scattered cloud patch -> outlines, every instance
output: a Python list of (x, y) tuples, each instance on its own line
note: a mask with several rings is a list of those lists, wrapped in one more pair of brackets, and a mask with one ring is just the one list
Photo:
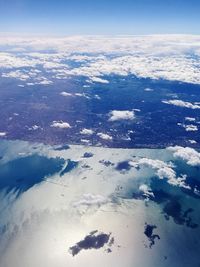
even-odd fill
[(48, 85), (54, 84), (53, 83), (53, 82), (47, 79), (44, 79), (34, 84)]
[(191, 125), (185, 125), (185, 127), (184, 127), (186, 131), (198, 131), (198, 127), (195, 125), (189, 124)]
[(73, 95), (80, 97), (84, 97), (88, 99), (90, 99), (90, 97), (84, 93), (76, 93)]
[(188, 125), (180, 123), (177, 123), (177, 125), (182, 127), (188, 132), (194, 131), (198, 131), (198, 127), (196, 125), (190, 124)]
[(135, 119), (135, 116), (134, 111), (122, 110), (114, 110), (110, 112), (109, 115), (110, 116), (109, 121), (127, 120), (131, 120)]
[(176, 176), (176, 173), (173, 168), (174, 168), (174, 165), (171, 163), (167, 163), (163, 161), (155, 159), (143, 158), (141, 158), (137, 160), (133, 160), (129, 162), (130, 165), (136, 168), (137, 167), (143, 166), (145, 167), (149, 167), (156, 171), (155, 173), (159, 179), (167, 179), (168, 183), (174, 186), (184, 187), (185, 188), (189, 189), (188, 184), (187, 186), (185, 182), (186, 180), (186, 175), (182, 175), (179, 177)]
[(188, 147), (174, 146), (176, 147), (168, 147), (168, 150), (173, 152), (173, 156), (176, 158), (179, 158), (187, 162), (188, 165), (195, 166), (199, 166), (200, 164), (200, 153), (195, 150), (195, 149)]
[(64, 91), (60, 93), (60, 95), (65, 97), (70, 96), (72, 96), (72, 94)]
[(189, 140), (188, 139), (189, 143), (193, 144), (197, 144), (198, 143), (194, 140)]
[(7, 133), (5, 132), (0, 132), (0, 137), (5, 137)]
[(15, 70), (17, 71), (13, 71), (5, 73), (2, 74), (2, 77), (11, 78), (13, 78), (18, 79), (22, 81), (26, 81), (26, 80), (30, 79), (30, 76), (27, 74), (19, 70)]
[(176, 106), (181, 107), (192, 109), (200, 109), (200, 105), (189, 103), (191, 102), (187, 102), (180, 100), (171, 100), (165, 101), (166, 100), (162, 101), (163, 103), (172, 105)]
[(90, 81), (97, 83), (109, 84), (108, 83), (110, 82), (108, 80), (100, 78), (101, 77), (90, 77)]
[(104, 133), (97, 133), (97, 137), (98, 135), (101, 139), (111, 141), (113, 139), (112, 136), (109, 135)]
[(60, 121), (53, 121), (53, 124), (52, 122), (51, 127), (59, 128), (64, 129), (71, 128), (70, 124), (66, 122)]
[(185, 120), (188, 121), (192, 122), (196, 121), (196, 119), (192, 117), (185, 117)]
[(80, 134), (85, 135), (91, 135), (95, 132), (94, 131), (90, 129), (85, 128), (81, 130), (80, 133)]

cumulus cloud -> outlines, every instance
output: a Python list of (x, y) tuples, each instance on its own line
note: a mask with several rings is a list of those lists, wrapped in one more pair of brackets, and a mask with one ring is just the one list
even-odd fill
[[(27, 70), (23, 69), (19, 69), (21, 70), (16, 70), (2, 73), (2, 77), (7, 78), (12, 78), (17, 79), (21, 81), (26, 81), (27, 83), (25, 84), (30, 85), (49, 85), (54, 83), (45, 77), (41, 75), (41, 71), (39, 71), (36, 69)], [(24, 87), (24, 85), (23, 85), (19, 85), (17, 86)]]
[(90, 77), (90, 81), (100, 83), (108, 84), (110, 82), (108, 80), (100, 78), (101, 77)]
[(188, 125), (180, 123), (178, 123), (176, 124), (184, 128), (187, 132), (194, 131), (198, 131), (198, 127), (196, 125), (190, 124)]
[(53, 83), (53, 82), (45, 78), (45, 79), (42, 80), (34, 84), (48, 85), (54, 84)]
[(18, 79), (22, 81), (26, 81), (26, 80), (30, 79), (30, 76), (27, 74), (19, 70), (15, 70), (17, 71), (13, 71), (5, 73), (2, 74), (2, 77), (13, 78)]
[(124, 111), (120, 110), (114, 110), (110, 112), (109, 115), (110, 116), (109, 121), (125, 120), (133, 120), (135, 117), (134, 111), (122, 110)]
[(97, 137), (98, 136), (102, 139), (110, 141), (113, 139), (112, 136), (109, 135), (104, 133), (97, 133)]
[(185, 125), (185, 130), (188, 131), (198, 131), (198, 127), (195, 125), (191, 125), (193, 124), (189, 125)]
[(87, 135), (91, 135), (95, 132), (94, 131), (90, 129), (85, 128), (81, 130), (80, 133), (80, 134)]
[(176, 106), (181, 107), (192, 109), (200, 109), (200, 105), (190, 103), (190, 102), (183, 101), (181, 100), (170, 100), (166, 101), (168, 100), (164, 101), (166, 100), (162, 101), (163, 103), (172, 105)]
[(200, 164), (200, 153), (195, 150), (195, 149), (188, 147), (174, 146), (176, 147), (168, 147), (168, 150), (173, 152), (173, 156), (176, 158), (179, 158), (187, 162), (188, 165), (195, 166), (199, 166)]
[(164, 179), (165, 177), (170, 185), (182, 187), (189, 189), (185, 182), (187, 177), (185, 176), (187, 175), (182, 175), (179, 177), (176, 176), (176, 173), (173, 168), (174, 168), (174, 165), (171, 163), (167, 163), (163, 161), (155, 159), (143, 158), (141, 158), (137, 160), (130, 161), (129, 164), (134, 167), (143, 166), (149, 167), (156, 171), (156, 175), (157, 175), (159, 179)]
[[(21, 56), (21, 57), (16, 55), (12, 53), (7, 53), (1, 52), (0, 55), (0, 68), (7, 69), (17, 68), (30, 67), (35, 67), (37, 65), (38, 61), (39, 60), (32, 59), (34, 58), (29, 59), (26, 57)], [(1, 41), (0, 39), (0, 43), (1, 45)]]
[(52, 122), (51, 127), (54, 127), (64, 129), (71, 128), (70, 124), (66, 122), (60, 121), (53, 121), (53, 124)]

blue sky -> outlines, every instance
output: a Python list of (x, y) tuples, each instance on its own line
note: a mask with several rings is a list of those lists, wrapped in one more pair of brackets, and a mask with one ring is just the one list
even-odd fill
[(200, 1), (198, 0), (118, 0), (0, 0), (0, 32), (56, 35), (99, 34), (148, 34), (171, 33), (183, 33), (200, 34)]

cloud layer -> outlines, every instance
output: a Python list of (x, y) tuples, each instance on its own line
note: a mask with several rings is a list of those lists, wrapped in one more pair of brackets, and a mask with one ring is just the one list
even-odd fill
[(15, 78), (23, 81), (36, 82), (43, 84), (49, 84), (54, 81), (45, 80), (47, 76), (42, 77), (40, 72), (42, 67), (44, 73), (51, 74), (53, 79), (65, 79), (74, 76), (84, 76), (91, 83), (101, 83), (106, 84), (110, 82), (106, 77), (110, 75), (120, 75), (125, 76), (130, 75), (134, 75), (141, 78), (162, 79), (192, 83), (196, 84), (200, 84), (200, 65), (199, 61), (200, 53), (200, 36), (187, 35), (157, 35), (153, 36), (117, 36), (113, 37), (97, 36), (87, 36), (83, 37), (79, 36), (62, 38), (42, 38), (0, 37), (0, 47), (3, 52), (0, 53), (0, 69), (2, 69), (2, 77)]

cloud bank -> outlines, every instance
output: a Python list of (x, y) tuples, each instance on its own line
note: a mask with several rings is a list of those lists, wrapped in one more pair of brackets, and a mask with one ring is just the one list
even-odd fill
[[(34, 83), (41, 79), (41, 66), (46, 77), (51, 74), (53, 80), (60, 79), (66, 79), (73, 76), (84, 76), (89, 83), (101, 83), (106, 85), (110, 81), (106, 78), (110, 75), (121, 75), (123, 76), (134, 75), (140, 78), (163, 79), (174, 81), (178, 81), (196, 84), (200, 84), (200, 37), (191, 35), (155, 35), (153, 36), (116, 36), (112, 37), (98, 36), (79, 36), (60, 38), (45, 38), (37, 37), (33, 38), (19, 37), (0, 37), (0, 68), (2, 72), (2, 77), (7, 78), (15, 78), (24, 81), (29, 79)], [(35, 76), (32, 76), (32, 70), (36, 71)], [(43, 79), (40, 84), (48, 83)]]

